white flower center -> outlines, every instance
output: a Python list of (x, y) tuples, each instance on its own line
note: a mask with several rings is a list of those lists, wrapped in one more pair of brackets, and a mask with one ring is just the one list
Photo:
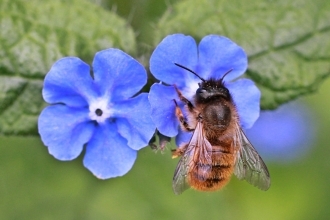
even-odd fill
[(185, 88), (182, 91), (183, 95), (189, 100), (192, 101), (193, 96), (196, 94), (196, 90), (199, 88), (198, 84), (199, 83), (195, 81), (195, 82), (191, 80), (189, 84), (187, 84)]
[(113, 112), (111, 110), (109, 107), (107, 100), (108, 102), (108, 100), (104, 98), (100, 98), (95, 100), (90, 104), (89, 109), (89, 116), (91, 120), (94, 120), (98, 122), (98, 123), (102, 123), (107, 119), (111, 117)]

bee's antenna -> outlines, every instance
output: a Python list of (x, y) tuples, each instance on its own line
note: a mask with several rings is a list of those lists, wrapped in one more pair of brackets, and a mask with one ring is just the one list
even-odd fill
[(222, 76), (221, 81), (221, 83), (226, 75), (227, 75), (232, 71), (234, 70), (232, 69), (229, 70)]
[(204, 82), (207, 81), (201, 77), (196, 73), (190, 69), (177, 63), (173, 63), (176, 65), (192, 73)]

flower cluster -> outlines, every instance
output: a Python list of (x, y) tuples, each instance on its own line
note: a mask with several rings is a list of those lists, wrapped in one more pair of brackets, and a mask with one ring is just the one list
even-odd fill
[(131, 57), (118, 49), (109, 49), (97, 53), (94, 58), (92, 76), (88, 65), (78, 58), (74, 57), (63, 58), (55, 63), (44, 79), (43, 99), (51, 105), (43, 110), (39, 118), (38, 125), (40, 135), (43, 142), (54, 157), (60, 160), (71, 160), (77, 157), (86, 148), (83, 162), (85, 167), (98, 177), (104, 179), (123, 175), (130, 170), (137, 156), (137, 151), (147, 145), (154, 134), (156, 127), (163, 135), (176, 138), (178, 144), (188, 140), (191, 134), (180, 130), (178, 121), (175, 115), (175, 105), (172, 99), (179, 100), (174, 84), (191, 102), (200, 81), (198, 77), (175, 65), (176, 63), (186, 67), (197, 73), (204, 79), (223, 77), (228, 70), (232, 70), (224, 79), (225, 85), (229, 90), (239, 114), (241, 126), (246, 128), (251, 127), (259, 116), (260, 92), (251, 80), (245, 79), (235, 79), (241, 76), (247, 69), (247, 57), (242, 48), (227, 38), (221, 36), (211, 35), (204, 37), (198, 46), (192, 37), (179, 34), (175, 34), (166, 37), (155, 49), (150, 59), (150, 71), (160, 82), (151, 86), (149, 94), (139, 92), (146, 83), (147, 75), (143, 66)]
[(188, 71), (177, 66), (176, 63), (186, 67), (195, 72), (204, 79), (208, 79), (212, 78), (221, 79), (227, 71), (232, 70), (224, 79), (225, 85), (228, 89), (233, 99), (239, 114), (241, 126), (245, 128), (251, 127), (258, 117), (260, 109), (260, 91), (250, 79), (240, 79), (232, 81), (242, 75), (247, 70), (247, 57), (243, 49), (229, 39), (225, 37), (214, 35), (209, 35), (203, 38), (198, 46), (192, 37), (181, 34), (173, 34), (165, 38), (156, 48), (150, 58), (150, 67), (151, 73), (162, 82), (154, 85), (150, 89), (149, 96), (152, 112), (152, 116), (158, 130), (163, 134), (170, 137), (176, 136), (177, 146), (190, 139), (191, 134), (181, 131), (179, 127), (179, 123), (175, 115), (175, 104), (172, 99), (179, 100), (177, 93), (173, 85), (177, 87), (187, 99), (193, 102), (193, 97), (201, 81), (198, 77)]
[(102, 179), (124, 175), (130, 170), (137, 156), (137, 151), (147, 145), (155, 130), (155, 126), (150, 116), (150, 107), (146, 92), (135, 96), (146, 83), (147, 75), (143, 66), (131, 57), (118, 49), (109, 49), (96, 53), (93, 63), (93, 77), (91, 76), (89, 66), (78, 58), (72, 57), (64, 58), (56, 62), (46, 76), (44, 82), (43, 99), (51, 105), (45, 108), (39, 117), (38, 126), (42, 141), (48, 147), (49, 153), (59, 160), (71, 160), (77, 157), (82, 151), (85, 144), (86, 150), (83, 162), (85, 167), (89, 169), (93, 174)]

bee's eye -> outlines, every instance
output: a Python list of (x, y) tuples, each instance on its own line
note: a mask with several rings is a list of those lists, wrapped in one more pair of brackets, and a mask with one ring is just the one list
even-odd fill
[(196, 90), (196, 94), (201, 94), (206, 92), (207, 91), (203, 88), (199, 88)]

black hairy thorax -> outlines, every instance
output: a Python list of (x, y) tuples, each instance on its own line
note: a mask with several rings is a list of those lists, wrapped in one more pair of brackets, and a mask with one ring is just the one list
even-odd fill
[(199, 88), (196, 90), (195, 101), (196, 106), (201, 110), (199, 117), (202, 119), (204, 126), (203, 126), (205, 130), (211, 130), (211, 133), (217, 132), (221, 132), (225, 131), (228, 127), (231, 121), (232, 116), (231, 107), (232, 99), (228, 89), (224, 85), (222, 79), (218, 80), (212, 79), (208, 79), (210, 80), (206, 80), (199, 84)]

